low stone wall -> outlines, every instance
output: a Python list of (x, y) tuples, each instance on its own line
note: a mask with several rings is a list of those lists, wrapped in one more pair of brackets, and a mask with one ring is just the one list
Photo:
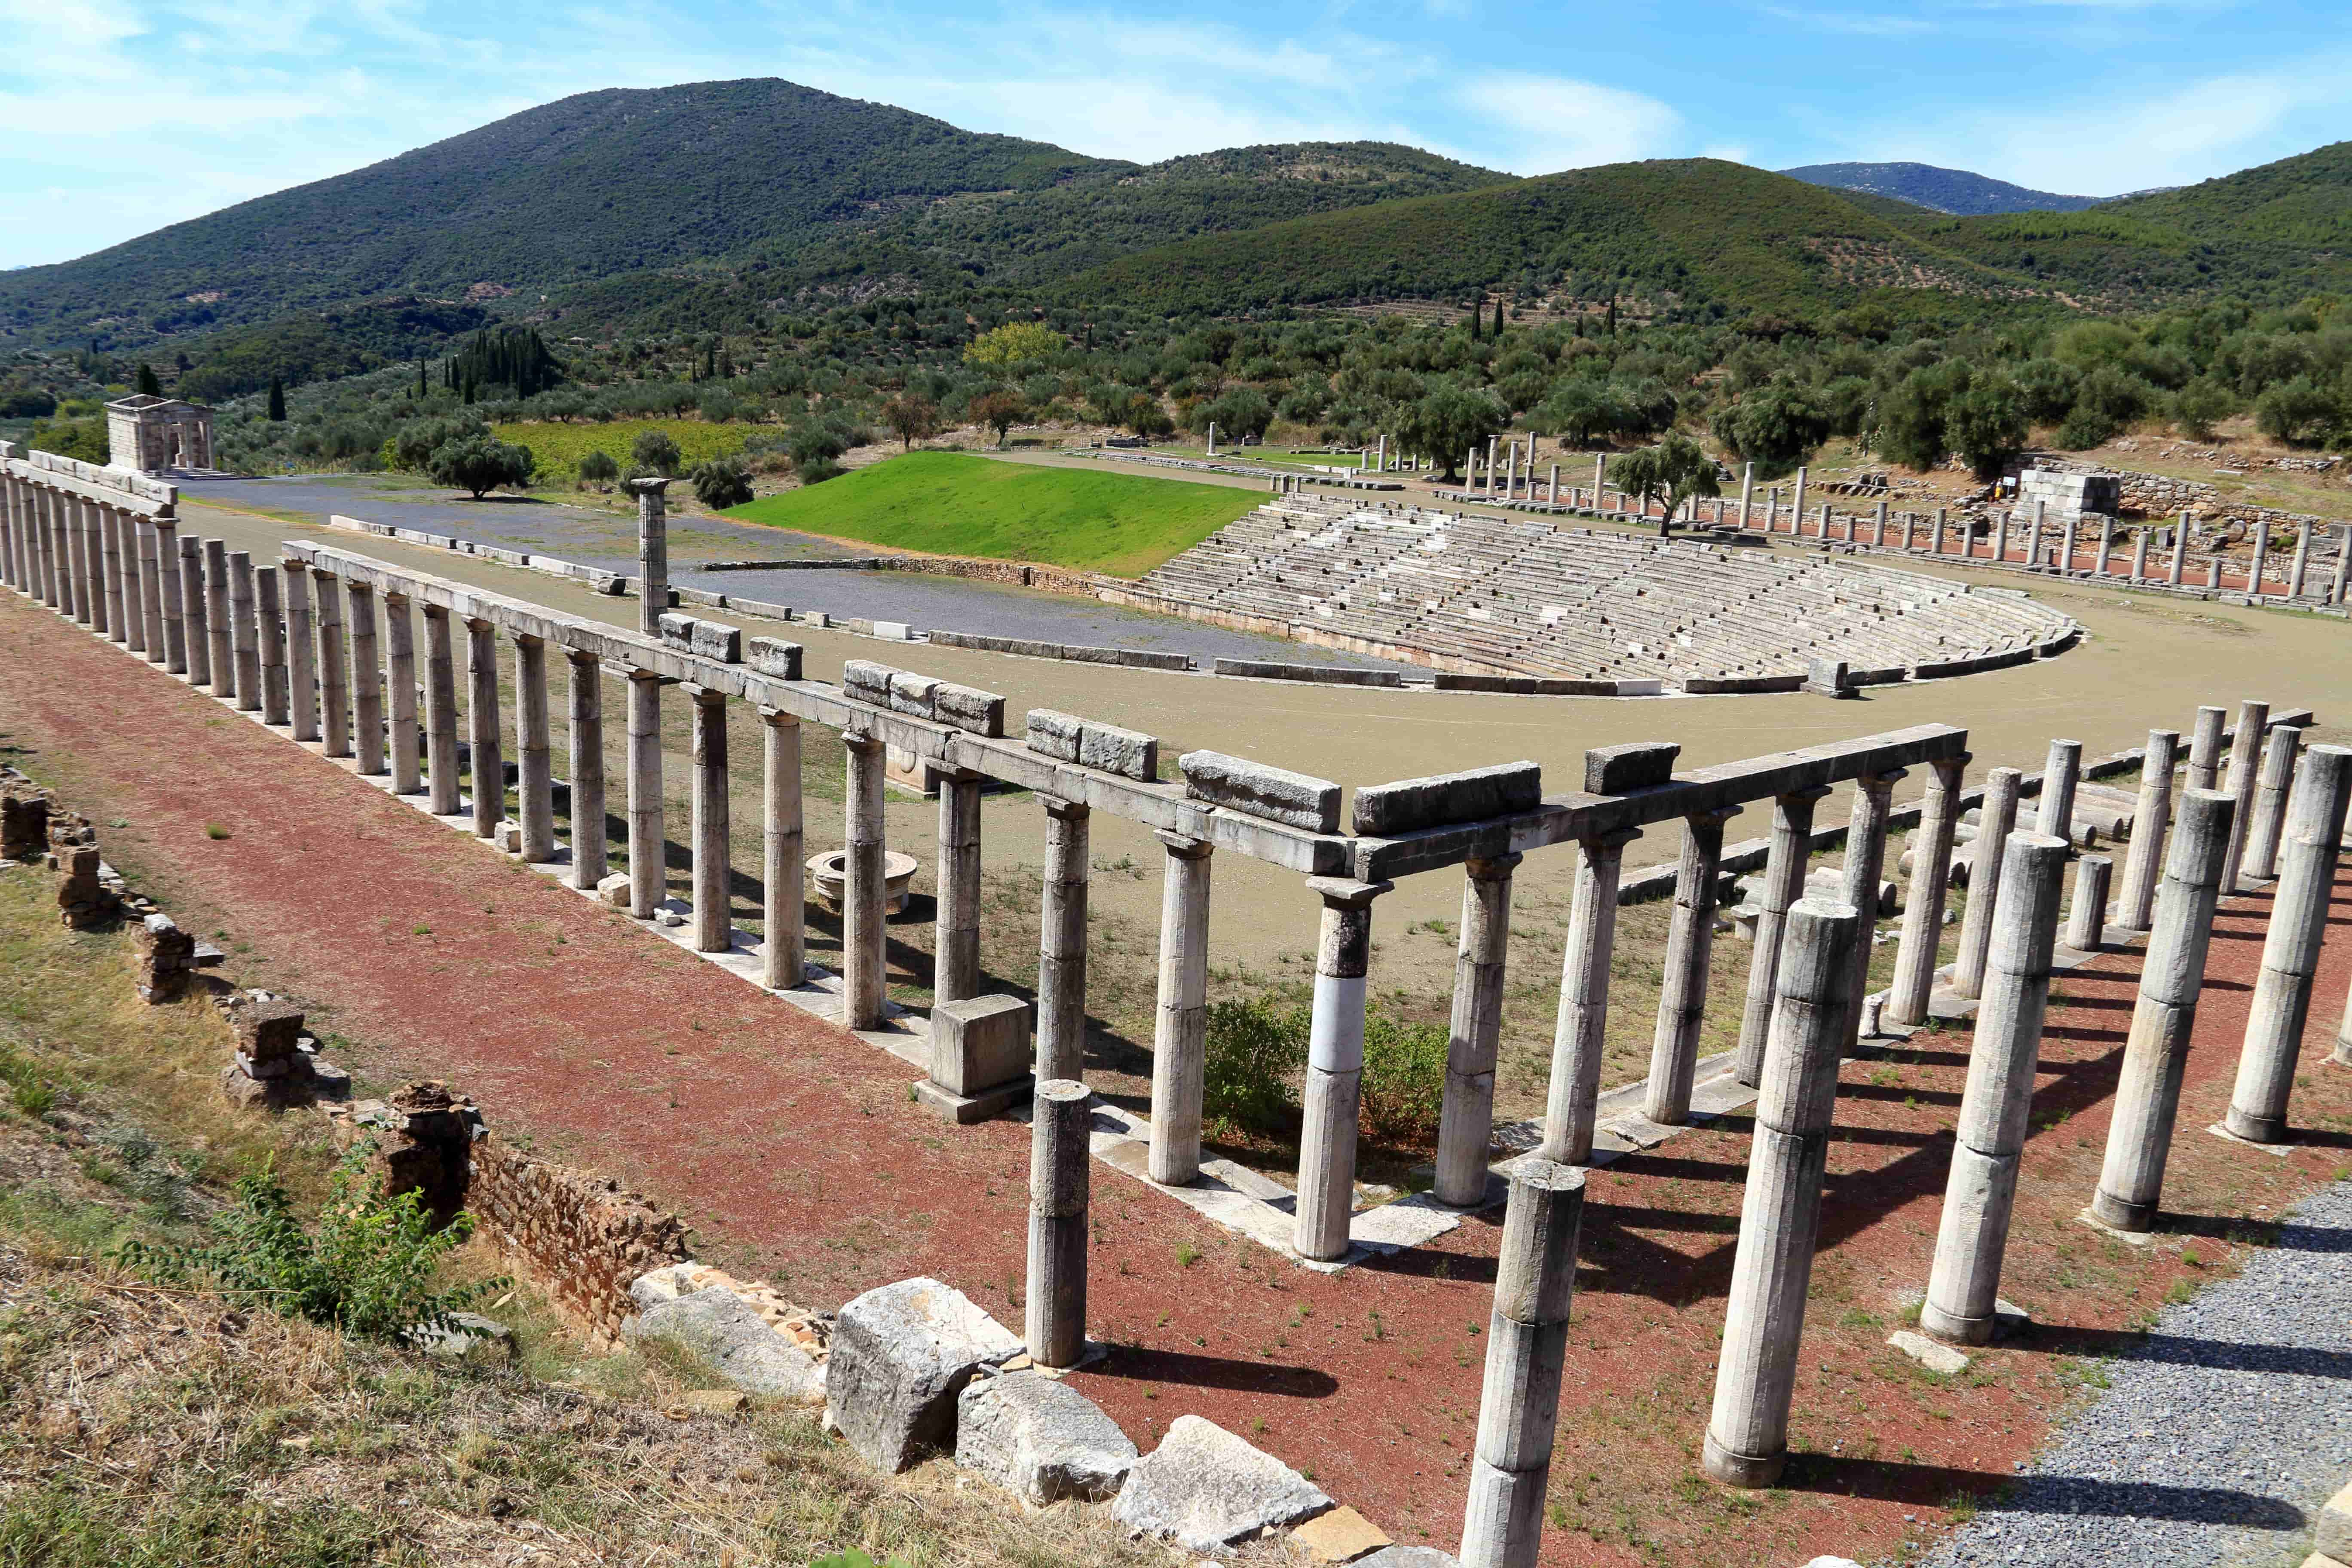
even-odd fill
[(1213, 674), (1223, 677), (1297, 681), (1322, 684), (1394, 688), (1403, 684), (1401, 672), (1331, 666), (1316, 666), (1273, 662), (1220, 658), (1214, 660)]
[(489, 1133), (474, 1141), (465, 1201), (482, 1234), (567, 1315), (583, 1327), (600, 1350), (619, 1346), (623, 1324), (635, 1309), (628, 1292), (630, 1282), (651, 1270), (691, 1258), (685, 1223), (609, 1179), (540, 1159)]
[(927, 634), (929, 641), (934, 645), (1068, 661), (1114, 665), (1189, 673), (1194, 667), (1190, 656), (1118, 647), (1064, 644), (934, 629)]

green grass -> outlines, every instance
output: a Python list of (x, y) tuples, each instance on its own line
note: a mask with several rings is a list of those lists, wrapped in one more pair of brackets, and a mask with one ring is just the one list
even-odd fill
[(673, 418), (614, 421), (610, 423), (576, 423), (543, 421), (504, 423), (491, 426), (498, 440), (529, 447), (536, 458), (539, 481), (570, 480), (581, 458), (593, 449), (604, 451), (625, 469), (631, 464), (631, 446), (639, 432), (656, 429), (671, 437), (680, 450), (684, 467), (738, 452), (756, 426)]
[(1135, 578), (1261, 504), (1257, 491), (1124, 474), (1018, 465), (947, 452), (912, 453), (817, 486), (753, 501), (725, 513), (735, 520), (835, 538), (928, 552), (1034, 562)]

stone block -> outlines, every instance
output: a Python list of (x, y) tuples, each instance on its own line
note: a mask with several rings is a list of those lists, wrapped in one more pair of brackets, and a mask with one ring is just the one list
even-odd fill
[(1178, 1416), (1157, 1449), (1138, 1462), (1114, 1505), (1114, 1518), (1133, 1529), (1173, 1542), (1189, 1552), (1212, 1552), (1306, 1520), (1332, 1507), (1332, 1500), (1290, 1467), (1201, 1416)]
[(809, 1354), (773, 1328), (731, 1289), (719, 1285), (652, 1305), (629, 1322), (625, 1334), (632, 1342), (663, 1342), (702, 1358), (729, 1385), (753, 1394), (813, 1400), (824, 1393), (825, 1374)]
[(850, 699), (886, 709), (890, 705), (890, 680), (894, 672), (887, 667), (866, 660), (848, 660), (843, 665), (842, 689)]
[(1390, 1546), (1357, 1561), (1357, 1568), (1462, 1568), (1458, 1559), (1438, 1549), (1416, 1546)]
[(934, 698), (934, 716), (940, 721), (982, 737), (996, 738), (1003, 737), (1006, 699), (1000, 695), (943, 681), (937, 683)]
[(2352, 1561), (2352, 1484), (2347, 1484), (2330, 1498), (2319, 1511), (2315, 1521), (2314, 1549), (2322, 1555), (2340, 1562)]
[(698, 622), (695, 617), (674, 612), (665, 612), (659, 616), (657, 623), (660, 637), (665, 647), (678, 651), (691, 651)]
[(1099, 1502), (1118, 1491), (1139, 1455), (1116, 1423), (1084, 1395), (1057, 1379), (1018, 1373), (972, 1380), (958, 1398), (954, 1461), (1041, 1508), (1066, 1498)]
[(1011, 995), (990, 995), (939, 1004), (931, 1011), (930, 1080), (957, 1096), (971, 1096), (1021, 1078), (1030, 1071), (1031, 1056), (1028, 1005)]
[(911, 639), (911, 626), (907, 623), (877, 620), (873, 623), (873, 636), (889, 640), (907, 641)]
[(1026, 716), (1026, 743), (1029, 750), (1054, 760), (1075, 763), (1078, 761), (1081, 738), (1086, 726), (1083, 721), (1073, 715), (1051, 710), (1031, 710)]
[(1802, 690), (1837, 698), (1856, 696), (1848, 664), (1842, 660), (1816, 658), (1809, 659), (1806, 678)]
[(1185, 778), (1187, 798), (1311, 832), (1332, 834), (1339, 830), (1341, 791), (1338, 784), (1213, 752), (1200, 751), (1181, 755), (1177, 763)]
[(886, 1474), (902, 1471), (929, 1454), (955, 1448), (958, 1398), (981, 1365), (1007, 1360), (1023, 1350), (1023, 1341), (960, 1292), (933, 1279), (917, 1278), (869, 1290), (843, 1306), (836, 1321), (825, 1374), (830, 1417), (852, 1447)]
[(1587, 750), (1584, 792), (1598, 795), (1620, 795), (1668, 783), (1680, 749), (1677, 742), (1634, 742)]
[[(285, 1002), (240, 998), (234, 1008), (232, 1020), (237, 1037), (239, 1051), (257, 1067), (288, 1061), (298, 1055), (305, 1016), (303, 1010)], [(269, 1075), (256, 1071), (256, 1077)]]
[(598, 900), (616, 908), (627, 908), (631, 902), (632, 879), (627, 872), (616, 872), (602, 878), (596, 885), (595, 894)]
[(710, 621), (696, 620), (692, 626), (689, 648), (694, 655), (717, 661), (732, 664), (741, 662), (741, 631), (736, 627)]
[(1541, 801), (1540, 768), (1533, 762), (1523, 762), (1359, 788), (1352, 811), (1355, 833), (1387, 837), (1418, 829), (1486, 819), (1535, 809)]
[(1297, 1526), (1291, 1535), (1292, 1543), (1302, 1548), (1317, 1563), (1342, 1563), (1354, 1562), (1377, 1550), (1392, 1545), (1392, 1539), (1353, 1508), (1342, 1504)]
[(940, 683), (936, 679), (909, 672), (893, 670), (889, 681), (889, 705), (894, 711), (925, 719), (935, 718), (936, 694)]
[(787, 680), (803, 679), (803, 646), (771, 637), (752, 637), (746, 646), (747, 658), (752, 668), (761, 675)]
[(1078, 760), (1082, 765), (1150, 783), (1157, 778), (1157, 738), (1113, 726), (1087, 722), (1081, 731)]
[(1888, 1336), (1887, 1343), (1932, 1372), (1945, 1375), (1955, 1375), (1967, 1370), (1971, 1362), (1969, 1356), (1924, 1334), (1909, 1330), (1898, 1330)]

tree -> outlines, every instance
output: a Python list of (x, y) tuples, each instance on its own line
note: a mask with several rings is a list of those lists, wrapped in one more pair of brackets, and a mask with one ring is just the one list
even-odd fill
[(1026, 416), (1027, 408), (1017, 393), (1008, 388), (997, 388), (973, 399), (967, 408), (970, 416), (975, 422), (994, 432), (999, 448), (1004, 445), (1010, 426)]
[(936, 433), (940, 426), (940, 411), (931, 400), (910, 391), (895, 396), (885, 403), (881, 410), (882, 420), (893, 432), (900, 436), (904, 449), (910, 451), (913, 439), (927, 437)]
[(674, 477), (677, 472), (683, 458), (676, 441), (665, 432), (657, 429), (646, 429), (639, 432), (633, 440), (631, 449), (632, 461), (637, 466), (663, 476)]
[(271, 423), (284, 423), (287, 418), (284, 384), (281, 376), (272, 375), (268, 388), (267, 416)]
[(1196, 431), (1203, 431), (1213, 421), (1221, 437), (1235, 439), (1262, 437), (1273, 418), (1273, 408), (1262, 393), (1247, 385), (1231, 387), (1213, 401), (1194, 406), (1186, 422)]
[(2339, 410), (2336, 400), (2308, 375), (2299, 375), (2267, 389), (2255, 401), (2256, 427), (2263, 434), (2288, 445), (2308, 445), (2322, 442), (2338, 421)]
[(160, 398), (163, 395), (158, 375), (151, 364), (142, 361), (137, 366), (136, 378), (136, 390), (139, 394)]
[(2202, 377), (2190, 382), (2173, 395), (2172, 413), (2175, 422), (2185, 434), (2196, 440), (2212, 440), (2216, 425), (2237, 410), (2238, 403), (2225, 384), (2213, 377)]
[(1807, 462), (1831, 433), (1832, 419), (1808, 389), (1786, 379), (1775, 379), (1719, 411), (1712, 425), (1716, 438), (1739, 457), (1757, 465), (1760, 477), (1775, 478)]
[(1937, 467), (1952, 450), (1945, 426), (1950, 406), (1967, 389), (1973, 372), (1964, 361), (1948, 361), (1914, 370), (1880, 400), (1877, 449), (1891, 459), (1920, 472)]
[(1664, 500), (1664, 512), (1660, 524), (1662, 537), (1670, 531), (1673, 521), (1683, 504), (1693, 498), (1714, 497), (1720, 493), (1714, 462), (1694, 439), (1671, 434), (1657, 445), (1622, 456), (1612, 465), (1611, 475), (1619, 489), (1637, 497), (1644, 512), (1651, 500)]
[(619, 477), (619, 465), (611, 455), (600, 449), (591, 449), (579, 459), (576, 467), (580, 483), (609, 488)]
[(1494, 301), (1494, 313), (1493, 334), (1497, 341), (1501, 339), (1504, 330), (1504, 305), (1502, 300), (1498, 298)]
[(1975, 376), (1967, 391), (1950, 404), (1946, 421), (1946, 436), (1949, 446), (1968, 462), (1976, 478), (1986, 481), (2000, 477), (2008, 460), (2023, 449), (2030, 433), (2026, 394), (2006, 376), (1988, 374)]
[(720, 458), (707, 460), (694, 468), (689, 478), (696, 497), (705, 507), (714, 511), (742, 505), (754, 499), (747, 471), (739, 458)]
[(1006, 323), (980, 335), (964, 350), (963, 362), (973, 365), (1007, 371), (1047, 358), (1066, 344), (1062, 335), (1043, 323), (1018, 321)]
[(1608, 384), (1581, 375), (1559, 381), (1535, 411), (1530, 424), (1538, 434), (1556, 434), (1578, 447), (1592, 447), (1624, 424), (1624, 410)]
[(530, 479), (535, 468), (534, 457), (527, 447), (501, 443), (485, 430), (451, 439), (430, 455), (427, 471), (436, 483), (468, 489), (477, 501), (488, 491), (501, 485), (521, 486)]
[(1417, 401), (1405, 406), (1396, 430), (1404, 451), (1442, 461), (1445, 470), (1440, 480), (1459, 482), (1454, 461), (1497, 433), (1505, 422), (1504, 410), (1490, 394), (1449, 382), (1439, 384)]

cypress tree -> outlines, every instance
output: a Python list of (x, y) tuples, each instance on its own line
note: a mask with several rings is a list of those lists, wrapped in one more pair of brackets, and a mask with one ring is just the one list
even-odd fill
[(159, 378), (151, 364), (142, 361), (138, 365), (136, 375), (136, 389), (139, 394), (161, 398), (163, 393)]
[(1470, 336), (1474, 342), (1478, 341), (1482, 335), (1483, 310), (1479, 305), (1474, 303), (1470, 310), (1469, 318)]
[(1498, 298), (1495, 302), (1494, 335), (1499, 342), (1504, 331), (1504, 302)]
[(279, 375), (272, 375), (268, 391), (267, 418), (272, 423), (281, 423), (287, 420), (284, 383)]

